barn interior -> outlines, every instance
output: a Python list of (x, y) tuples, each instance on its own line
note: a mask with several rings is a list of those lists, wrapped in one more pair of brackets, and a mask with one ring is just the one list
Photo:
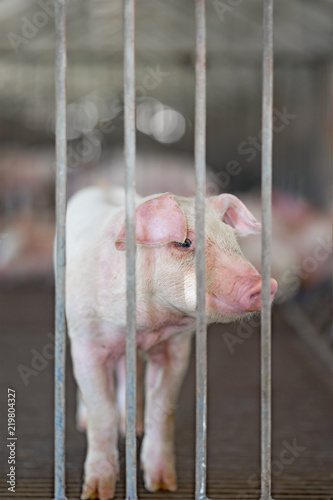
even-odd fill
[[(272, 394), (273, 398), (272, 461), (273, 499), (333, 499), (333, 415), (332, 240), (333, 80), (333, 8), (331, 0), (275, 0), (274, 5), (274, 70), (272, 275), (280, 287), (273, 306)], [(53, 498), (54, 354), (54, 285), (52, 252), (55, 227), (55, 40), (53, 0), (2, 0), (0, 7), (1, 40), (0, 45), (0, 244), (1, 406), (2, 410), (0, 498)], [(143, 195), (169, 191), (184, 196), (194, 195), (194, 97), (195, 33), (194, 2), (187, 0), (139, 0), (136, 4), (136, 65), (137, 191)], [(262, 61), (262, 0), (207, 0), (207, 196), (228, 192), (238, 195), (260, 220)], [(93, 184), (124, 184), (123, 137), (123, 2), (119, 0), (67, 0), (67, 41), (68, 67), (67, 86), (68, 198), (81, 188)], [(260, 495), (260, 327), (246, 322), (208, 328), (208, 452), (207, 493), (211, 499), (258, 499)], [(139, 473), (139, 498), (177, 499), (194, 498), (195, 402), (195, 347), (176, 411), (176, 431), (178, 492), (147, 493)], [(75, 429), (76, 392), (68, 343), (66, 369), (67, 418), (66, 429), (66, 458), (67, 499), (80, 498), (86, 442), (84, 435)], [(7, 388), (16, 390), (17, 480), (15, 493), (8, 491), (7, 419)], [(260, 236), (252, 236), (240, 242), (245, 255), (260, 270), (261, 263)], [(121, 475), (115, 498), (124, 498), (124, 441), (120, 440)]]

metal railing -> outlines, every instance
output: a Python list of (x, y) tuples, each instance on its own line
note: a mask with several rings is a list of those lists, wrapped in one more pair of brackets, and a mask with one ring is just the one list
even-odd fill
[(196, 30), (196, 54), (195, 77), (195, 164), (196, 182), (195, 207), (196, 251), (195, 255), (196, 265), (196, 385), (196, 463), (195, 470), (196, 476), (195, 493), (196, 499), (204, 500), (206, 496), (206, 452), (207, 430), (207, 333), (205, 303), (206, 283), (205, 248), (205, 207), (206, 185), (206, 23), (205, 0), (196, 0), (195, 8)]
[(271, 213), (272, 197), (272, 146), (273, 106), (273, 0), (264, 0), (263, 33), (263, 76), (262, 99), (262, 184), (261, 188), (262, 198), (262, 301), (261, 324), (261, 500), (271, 500), (271, 301), (270, 297), (271, 259), (271, 241), (272, 219)]
[(66, 112), (66, 69), (67, 65), (66, 50), (66, 29), (65, 0), (57, 0), (55, 7), (56, 49), (56, 236), (56, 266), (55, 291), (56, 295), (55, 304), (55, 330), (56, 334), (55, 349), (55, 500), (65, 500), (65, 365), (66, 343), (65, 296), (66, 235), (65, 231), (66, 215), (67, 169)]
[[(205, 238), (206, 114), (206, 27), (205, 0), (195, 0), (196, 37), (195, 102), (196, 243), (197, 306), (196, 340), (196, 463), (195, 500), (206, 500), (207, 384), (207, 338), (205, 300)], [(135, 237), (135, 153), (136, 149), (135, 118), (135, 0), (124, 0), (124, 101), (125, 115), (124, 128), (126, 179), (126, 269), (127, 291), (127, 316), (128, 332), (126, 342), (126, 490), (127, 500), (137, 499), (136, 426), (136, 326), (135, 261), (136, 250)], [(66, 247), (65, 228), (66, 192), (66, 33), (65, 0), (56, 0), (56, 166), (56, 229), (57, 233), (56, 252), (56, 345), (55, 368), (55, 500), (65, 500), (65, 303), (65, 277)], [(271, 315), (270, 292), (271, 256), (272, 131), (273, 89), (273, 0), (263, 0), (264, 6), (263, 96), (262, 107), (262, 305), (261, 332), (261, 395), (262, 409), (261, 500), (271, 500)]]
[(135, 226), (135, 149), (136, 145), (135, 122), (135, 0), (125, 0), (124, 5), (124, 107), (125, 111), (124, 120), (124, 136), (125, 142), (124, 146), (126, 175), (126, 272), (127, 294), (127, 327), (126, 350), (126, 490), (127, 500), (135, 500), (137, 496), (136, 480), (137, 476), (136, 458), (136, 292), (135, 265), (136, 249)]

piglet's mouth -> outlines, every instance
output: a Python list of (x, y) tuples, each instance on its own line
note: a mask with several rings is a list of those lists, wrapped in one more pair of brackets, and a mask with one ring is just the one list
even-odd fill
[(222, 315), (234, 317), (239, 317), (240, 315), (244, 315), (247, 311), (221, 298), (214, 294), (206, 294), (206, 304), (208, 311), (215, 311)]

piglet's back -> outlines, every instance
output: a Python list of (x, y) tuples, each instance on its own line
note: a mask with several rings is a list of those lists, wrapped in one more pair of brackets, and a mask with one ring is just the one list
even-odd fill
[(78, 258), (82, 252), (86, 252), (92, 247), (96, 248), (105, 231), (107, 231), (118, 212), (122, 211), (124, 196), (124, 191), (120, 188), (89, 187), (78, 192), (69, 200), (67, 210), (67, 261), (73, 258)]

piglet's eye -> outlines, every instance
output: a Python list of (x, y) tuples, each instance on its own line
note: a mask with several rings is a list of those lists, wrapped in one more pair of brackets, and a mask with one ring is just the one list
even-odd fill
[(193, 244), (191, 240), (187, 238), (184, 242), (180, 242), (176, 243), (179, 244), (177, 245), (183, 248), (188, 248), (192, 246)]

